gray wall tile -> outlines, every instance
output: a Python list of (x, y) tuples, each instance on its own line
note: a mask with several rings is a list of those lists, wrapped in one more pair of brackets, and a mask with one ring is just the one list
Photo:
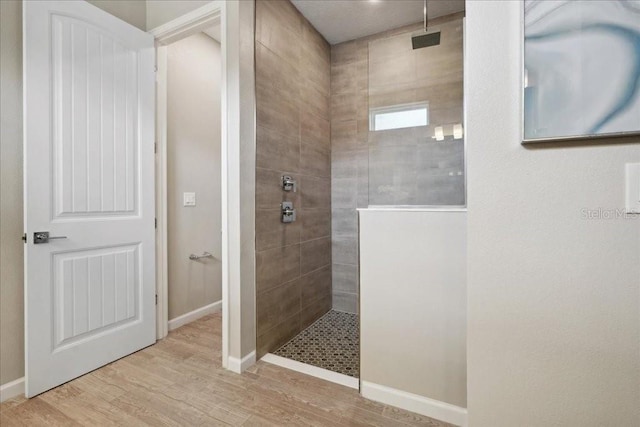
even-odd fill
[(334, 235), (332, 239), (332, 259), (336, 262), (344, 264), (357, 265), (358, 263), (358, 245), (357, 236), (353, 235)]
[(358, 292), (358, 266), (356, 265), (333, 264), (332, 269), (332, 276), (333, 292), (343, 292), (357, 294)]
[(350, 293), (334, 292), (332, 300), (333, 309), (339, 311), (357, 314), (358, 312), (358, 295)]

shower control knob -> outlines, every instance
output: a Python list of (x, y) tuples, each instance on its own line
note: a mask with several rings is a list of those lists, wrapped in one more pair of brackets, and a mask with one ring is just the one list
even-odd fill
[(288, 192), (291, 191), (296, 192), (297, 190), (297, 185), (295, 180), (290, 176), (283, 176), (282, 179), (282, 184), (283, 190)]
[(291, 202), (283, 202), (281, 206), (282, 210), (282, 214), (281, 218), (283, 223), (290, 223), (295, 222), (296, 218), (296, 212), (294, 208), (293, 207), (293, 203)]

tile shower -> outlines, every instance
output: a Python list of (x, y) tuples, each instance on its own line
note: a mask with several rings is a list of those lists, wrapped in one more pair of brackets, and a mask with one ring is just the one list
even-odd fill
[[(352, 376), (358, 377), (358, 232), (357, 209), (373, 206), (459, 206), (465, 204), (464, 173), (462, 54), (462, 13), (432, 20), (431, 27), (442, 32), (442, 45), (418, 50), (411, 49), (411, 36), (421, 29), (420, 23), (372, 36), (330, 46), (289, 1), (256, 0), (257, 167), (256, 176), (257, 356), (271, 353)], [(428, 125), (377, 131), (371, 129), (370, 118), (374, 111), (423, 104), (428, 111)], [(288, 224), (281, 223), (281, 202), (292, 202), (298, 220)], [(296, 180), (297, 191), (283, 191), (281, 178), (286, 175)]]

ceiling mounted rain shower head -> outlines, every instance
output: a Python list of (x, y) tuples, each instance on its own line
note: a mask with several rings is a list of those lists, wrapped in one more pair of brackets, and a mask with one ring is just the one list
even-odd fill
[(417, 35), (412, 37), (412, 46), (414, 50), (427, 47), (436, 46), (440, 44), (440, 40), (441, 32), (439, 31), (431, 33), (428, 33), (428, 29), (427, 25), (428, 21), (427, 6), (427, 0), (424, 0), (423, 16), (424, 18), (424, 34)]

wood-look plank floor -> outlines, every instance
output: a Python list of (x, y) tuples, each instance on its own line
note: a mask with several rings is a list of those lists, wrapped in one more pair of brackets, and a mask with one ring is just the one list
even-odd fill
[(115, 425), (138, 426), (214, 426), (223, 425), (246, 426), (278, 426), (289, 425), (312, 426), (448, 426), (448, 424), (361, 398), (357, 391), (260, 361), (241, 376), (221, 368), (221, 317), (216, 313), (171, 332), (168, 337), (149, 347), (29, 400), (19, 397), (0, 404), (0, 423), (1, 427), (18, 426), (92, 426)]

